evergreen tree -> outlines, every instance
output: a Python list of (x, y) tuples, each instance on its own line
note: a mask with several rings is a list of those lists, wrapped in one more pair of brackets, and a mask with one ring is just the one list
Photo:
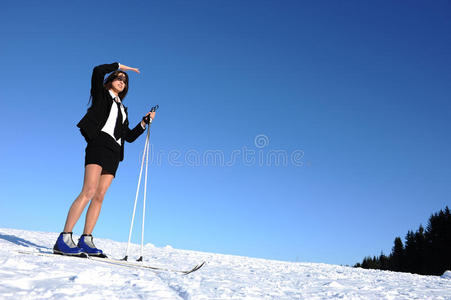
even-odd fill
[(394, 241), (394, 247), (392, 248), (392, 252), (389, 259), (390, 263), (390, 270), (397, 271), (403, 271), (404, 269), (404, 246), (402, 241), (400, 237), (396, 237)]
[(426, 242), (425, 241), (424, 229), (422, 225), (420, 225), (419, 229), (415, 234), (415, 246), (416, 244), (415, 253), (416, 261), (413, 265), (413, 269), (412, 271), (413, 273), (422, 274), (427, 274), (426, 264), (427, 258)]
[(449, 208), (447, 206), (444, 211), (434, 214), (430, 218), (427, 227), (425, 238), (427, 247), (428, 267), (428, 274), (440, 275), (446, 270), (451, 269), (451, 217)]
[(417, 246), (414, 232), (409, 230), (405, 238), (405, 267), (403, 271), (413, 273), (416, 268), (417, 260), (418, 259)]
[(421, 224), (419, 228), (415, 233), (409, 230), (405, 238), (404, 245), (400, 237), (395, 238), (391, 254), (387, 257), (383, 253), (378, 257), (365, 257), (361, 264), (356, 264), (355, 267), (408, 272), (429, 275), (440, 275), (447, 270), (451, 270), (451, 214), (448, 205), (444, 210), (432, 215), (429, 219), (426, 231)]
[(381, 255), (380, 255), (378, 260), (379, 262), (379, 269), (384, 270), (390, 270), (389, 258), (382, 252), (381, 251)]

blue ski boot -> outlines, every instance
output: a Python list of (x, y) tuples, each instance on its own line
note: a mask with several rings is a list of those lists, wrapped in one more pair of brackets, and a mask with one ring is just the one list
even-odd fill
[(104, 258), (108, 257), (103, 253), (103, 251), (97, 248), (96, 247), (93, 242), (93, 236), (90, 234), (83, 234), (80, 238), (78, 242), (78, 247), (82, 249), (82, 251), (86, 253), (91, 256), (95, 256)]
[(77, 246), (74, 242), (72, 238), (72, 232), (61, 232), (54, 246), (53, 251), (56, 254), (71, 256), (86, 257), (88, 257), (87, 256), (80, 247)]

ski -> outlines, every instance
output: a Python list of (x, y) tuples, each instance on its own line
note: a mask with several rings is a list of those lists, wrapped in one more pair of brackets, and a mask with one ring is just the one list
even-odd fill
[(153, 266), (136, 262), (132, 262), (111, 258), (103, 258), (94, 256), (90, 256), (86, 254), (81, 256), (71, 256), (63, 255), (51, 252), (43, 251), (38, 252), (34, 251), (18, 250), (18, 253), (25, 254), (37, 255), (42, 256), (48, 256), (55, 257), (56, 255), (61, 257), (65, 257), (72, 258), (70, 257), (82, 258), (118, 266), (139, 269), (144, 269), (153, 271), (158, 272), (169, 272), (180, 273), (186, 275), (194, 272), (198, 270), (204, 266), (206, 262), (205, 261), (195, 266), (191, 269), (187, 270), (183, 270), (173, 269), (162, 267)]
[(115, 265), (131, 267), (135, 268), (139, 268), (150, 269), (156, 271), (161, 271), (172, 272), (181, 273), (185, 275), (192, 273), (198, 270), (205, 265), (205, 261), (189, 270), (179, 270), (153, 266), (148, 265), (137, 262), (131, 262), (117, 259), (109, 258), (102, 258), (93, 256), (89, 256), (89, 259)]

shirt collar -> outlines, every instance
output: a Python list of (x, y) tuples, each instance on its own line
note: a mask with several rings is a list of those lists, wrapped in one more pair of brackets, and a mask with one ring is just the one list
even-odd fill
[(121, 101), (120, 97), (115, 95), (111, 89), (110, 88), (109, 92), (111, 96), (113, 99), (113, 101), (116, 97), (117, 99), (117, 100), (120, 104), (121, 102)]

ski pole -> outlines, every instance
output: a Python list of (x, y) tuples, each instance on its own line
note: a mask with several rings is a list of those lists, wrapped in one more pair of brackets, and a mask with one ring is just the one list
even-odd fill
[[(138, 198), (140, 185), (142, 176), (142, 172), (144, 163), (144, 159), (146, 159), (146, 167), (144, 187), (143, 208), (142, 230), (141, 249), (141, 257), (136, 261), (142, 261), (143, 259), (144, 230), (145, 218), (146, 203), (147, 185), (148, 163), (149, 150), (150, 146), (149, 144), (150, 136), (150, 124), (148, 127), (146, 139), (143, 153), (141, 167), (138, 182), (135, 199), (134, 206), (131, 223), (130, 228), (128, 241), (126, 251), (126, 255), (122, 260), (128, 261), (128, 258), (130, 245), (133, 225), (134, 223), (134, 219), (136, 211), (137, 200)], [(159, 108), (159, 104), (151, 108), (150, 112), (155, 112)]]
[(149, 147), (150, 149), (149, 140), (150, 126), (148, 127), (147, 138), (147, 143), (146, 156), (145, 154), (146, 160), (145, 176), (144, 185), (143, 205), (142, 224), (142, 230), (141, 249), (141, 255), (139, 259), (136, 261), (143, 261), (143, 251), (144, 237), (145, 221), (146, 203), (147, 185), (148, 171), (148, 167)]
[(137, 201), (138, 197), (141, 180), (143, 167), (144, 165), (144, 159), (148, 145), (149, 139), (149, 134), (147, 134), (142, 158), (142, 162), (139, 177), (138, 182), (135, 199), (132, 217), (129, 233), (128, 241), (126, 250), (126, 254), (124, 258), (122, 260), (128, 261), (129, 250), (131, 239), (132, 231), (133, 227)]

